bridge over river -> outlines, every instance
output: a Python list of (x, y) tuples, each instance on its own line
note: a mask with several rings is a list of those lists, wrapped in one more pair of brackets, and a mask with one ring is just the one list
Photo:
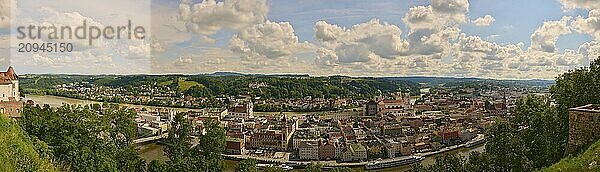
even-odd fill
[(167, 138), (168, 136), (168, 134), (166, 133), (156, 136), (154, 136), (143, 138), (141, 138), (134, 140), (135, 145), (136, 144), (148, 142), (159, 140), (163, 138)]

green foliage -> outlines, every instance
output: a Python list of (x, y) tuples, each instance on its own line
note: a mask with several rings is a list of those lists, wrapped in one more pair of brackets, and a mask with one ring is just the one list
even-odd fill
[(170, 171), (224, 171), (224, 166), (223, 157), (219, 155), (221, 154), (225, 147), (225, 129), (220, 126), (216, 123), (211, 121), (207, 121), (203, 124), (206, 130), (206, 134), (199, 137), (198, 144), (196, 147), (192, 147), (190, 136), (195, 135), (193, 128), (189, 120), (184, 117), (184, 114), (180, 113), (175, 116), (174, 120), (171, 124), (171, 128), (167, 140), (168, 144), (164, 150), (169, 160), (167, 163), (169, 167)]
[(247, 159), (240, 161), (238, 168), (235, 170), (238, 172), (258, 172), (258, 169), (256, 167), (256, 160), (252, 159)]
[(167, 172), (169, 171), (169, 167), (165, 164), (157, 160), (154, 160), (149, 163), (151, 164), (148, 164), (147, 172)]
[(324, 165), (319, 162), (310, 162), (307, 166), (305, 170), (307, 172), (322, 172), (322, 169)]
[(568, 134), (566, 131), (567, 125), (562, 119), (554, 106), (550, 104), (550, 99), (546, 97), (534, 96), (526, 96), (517, 101), (515, 110), (513, 112), (514, 117), (506, 121), (497, 121), (488, 130), (486, 136), (488, 140), (486, 147), (486, 153), (492, 161), (496, 170), (507, 171), (529, 171), (551, 165), (551, 164), (560, 160), (564, 153), (564, 147), (566, 144), (566, 138)]
[(335, 168), (330, 171), (331, 172), (352, 172), (354, 171), (350, 168), (346, 167), (342, 167), (338, 168)]
[(559, 75), (556, 79), (556, 85), (552, 86), (550, 90), (557, 104), (561, 108), (559, 109), (565, 111), (569, 108), (585, 105), (593, 103), (600, 103), (600, 80), (600, 59), (595, 61), (591, 62), (590, 67), (586, 67), (578, 69)]
[(48, 146), (36, 139), (30, 139), (24, 131), (20, 128), (18, 124), (0, 114), (0, 171), (59, 171), (55, 165), (51, 163), (51, 153), (48, 149)]
[(194, 81), (188, 81), (184, 78), (180, 78), (179, 77), (177, 85), (179, 91), (185, 91), (193, 87), (196, 87), (200, 89), (204, 88), (204, 86)]
[[(86, 82), (97, 86), (118, 87), (124, 88), (130, 93), (134, 95), (139, 94), (139, 90), (132, 89), (139, 86), (154, 86), (161, 87), (165, 86), (172, 90), (177, 90), (186, 95), (190, 95), (196, 97), (205, 97), (210, 98), (218, 96), (229, 95), (234, 96), (246, 94), (266, 98), (280, 99), (281, 98), (302, 98), (307, 96), (331, 98), (345, 97), (364, 98), (371, 98), (376, 95), (400, 91), (405, 92), (417, 93), (419, 85), (414, 82), (379, 78), (323, 77), (291, 76), (286, 77), (276, 76), (248, 75), (232, 76), (222, 76), (200, 75), (186, 76), (170, 75), (166, 76), (162, 75), (139, 75), (117, 76), (110, 75), (102, 76), (55, 75), (34, 75), (22, 79), (22, 87), (29, 89), (26, 93), (45, 94), (49, 94), (77, 98), (85, 98), (83, 97), (77, 97), (77, 92), (72, 92), (56, 91), (55, 86), (63, 84), (78, 83)], [(250, 88), (250, 84), (263, 83), (268, 86), (257, 88)]]
[[(557, 104), (557, 108), (563, 128), (559, 131), (564, 134), (557, 138), (556, 140), (561, 143), (566, 143), (568, 138), (568, 109), (570, 108), (577, 107), (589, 104), (600, 104), (600, 79), (600, 60), (591, 61), (590, 67), (585, 67), (568, 72), (561, 75), (556, 78), (556, 84), (550, 88), (550, 91)], [(586, 148), (579, 148), (580, 151), (584, 151)], [(564, 150), (565, 145), (559, 147)]]
[(126, 110), (115, 105), (105, 105), (102, 111), (93, 110), (88, 106), (65, 106), (53, 110), (49, 106), (41, 107), (38, 106), (34, 107), (28, 106), (23, 109), (23, 117), (19, 121), (23, 129), (27, 132), (29, 136), (39, 139), (40, 143), (46, 143), (49, 147), (43, 154), (47, 156), (52, 152), (52, 158), (62, 164), (65, 164), (68, 169), (75, 171), (145, 171), (145, 161), (138, 156), (133, 141), (136, 135), (136, 126), (134, 121), (135, 113), (132, 111)]
[(579, 155), (574, 157), (568, 157), (553, 165), (547, 168), (542, 169), (541, 171), (550, 172), (560, 172), (583, 171), (600, 171), (600, 141), (598, 141), (591, 145), (586, 151)]

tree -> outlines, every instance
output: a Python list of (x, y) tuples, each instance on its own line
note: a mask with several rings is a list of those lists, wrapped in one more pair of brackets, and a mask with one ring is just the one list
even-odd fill
[(196, 149), (201, 151), (204, 157), (206, 157), (206, 163), (208, 163), (206, 166), (209, 171), (224, 171), (224, 163), (223, 158), (220, 154), (225, 150), (226, 138), (226, 130), (218, 123), (212, 120), (208, 120), (203, 123), (203, 125), (206, 130), (206, 134), (199, 137), (199, 143), (196, 148)]
[[(559, 148), (564, 151), (568, 138), (568, 109), (589, 104), (600, 104), (600, 78), (600, 59), (591, 62), (589, 67), (584, 67), (559, 75), (556, 79), (556, 84), (550, 87), (550, 92), (556, 103), (558, 113), (560, 118), (559, 119), (561, 124), (561, 129), (557, 131), (560, 135), (554, 139), (555, 141), (562, 144)], [(580, 148), (580, 150), (584, 150), (586, 148)]]
[(469, 156), (468, 160), (464, 166), (465, 171), (479, 172), (488, 171), (501, 171), (499, 170), (494, 170), (494, 163), (496, 162), (491, 161), (488, 155), (484, 153), (474, 152), (473, 152), (469, 154)]
[(147, 172), (167, 172), (169, 171), (169, 167), (165, 164), (158, 161), (158, 160), (155, 160), (151, 161), (147, 168)]
[(258, 172), (258, 169), (256, 167), (256, 160), (252, 159), (247, 159), (240, 161), (240, 162), (237, 169), (235, 170), (238, 172)]
[(350, 172), (354, 171), (350, 168), (346, 167), (337, 167), (339, 168), (335, 168), (330, 171), (331, 172)]
[(116, 105), (105, 105), (101, 111), (96, 110), (89, 106), (83, 106), (65, 105), (58, 108), (51, 108), (47, 106), (42, 107), (38, 106), (27, 106), (23, 108), (23, 116), (19, 122), (22, 128), (31, 136), (48, 145), (49, 150), (52, 154), (52, 158), (72, 171), (145, 171), (145, 161), (138, 156), (133, 140), (136, 135), (136, 126), (134, 120), (135, 112), (120, 107)]
[(198, 171), (202, 167), (195, 162), (198, 162), (198, 159), (203, 159), (203, 157), (197, 156), (198, 152), (191, 148), (191, 141), (192, 127), (190, 123), (184, 116), (185, 115), (181, 113), (177, 113), (171, 123), (171, 127), (169, 130), (168, 138), (166, 139), (167, 145), (164, 150), (169, 160), (167, 163), (173, 171)]
[(323, 167), (323, 166), (324, 165), (319, 162), (310, 162), (307, 166), (305, 170), (307, 172), (321, 172)]
[(206, 134), (199, 137), (199, 141), (197, 147), (192, 147), (191, 141), (191, 136), (199, 133), (194, 133), (193, 128), (189, 120), (185, 117), (183, 113), (179, 113), (175, 117), (171, 124), (167, 141), (168, 144), (164, 150), (169, 160), (167, 163), (170, 169), (169, 171), (224, 171), (224, 166), (223, 157), (219, 154), (224, 150), (225, 144), (225, 129), (216, 123), (207, 120), (203, 125), (206, 130)]

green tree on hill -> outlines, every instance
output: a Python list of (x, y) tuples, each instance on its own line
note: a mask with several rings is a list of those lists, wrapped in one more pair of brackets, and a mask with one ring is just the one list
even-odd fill
[(247, 159), (240, 161), (240, 162), (237, 169), (235, 170), (238, 172), (258, 172), (258, 169), (256, 167), (256, 160), (252, 159)]
[[(559, 75), (556, 79), (556, 84), (550, 88), (550, 92), (555, 100), (557, 105), (557, 110), (559, 114), (562, 126), (559, 131), (561, 133), (555, 140), (563, 144), (558, 148), (564, 151), (568, 140), (568, 109), (570, 108), (577, 107), (589, 104), (600, 104), (600, 59), (591, 62), (589, 67), (584, 67)], [(585, 148), (581, 148), (580, 150), (585, 150)]]
[(135, 113), (119, 107), (115, 105), (107, 105), (100, 111), (94, 110), (88, 106), (65, 106), (59, 108), (53, 109), (48, 106), (41, 107), (37, 106), (34, 107), (30, 106), (23, 108), (23, 116), (19, 121), (23, 129), (33, 138), (39, 139), (40, 145), (47, 144), (49, 149), (42, 154), (48, 155), (52, 154), (52, 159), (61, 164), (65, 165), (67, 169), (75, 171), (145, 171), (145, 161), (138, 156), (133, 140), (136, 135), (136, 128), (134, 120)]
[(165, 153), (170, 160), (165, 164), (169, 165), (170, 171), (224, 171), (224, 166), (223, 157), (220, 155), (223, 151), (225, 147), (225, 129), (220, 126), (216, 123), (211, 121), (205, 121), (204, 126), (207, 134), (199, 136), (198, 144), (196, 147), (192, 147), (192, 141), (191, 136), (194, 135), (193, 127), (188, 119), (181, 113), (176, 115), (171, 124), (171, 128), (167, 140), (167, 145), (165, 149)]

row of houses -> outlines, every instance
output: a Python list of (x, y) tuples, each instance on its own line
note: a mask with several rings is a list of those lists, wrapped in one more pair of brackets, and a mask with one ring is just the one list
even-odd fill
[(344, 162), (358, 161), (362, 161), (367, 159), (367, 149), (363, 145), (358, 143), (348, 144), (343, 143), (339, 142), (317, 141), (307, 141), (299, 143), (298, 150), (299, 159), (304, 160), (331, 160), (335, 159)]

